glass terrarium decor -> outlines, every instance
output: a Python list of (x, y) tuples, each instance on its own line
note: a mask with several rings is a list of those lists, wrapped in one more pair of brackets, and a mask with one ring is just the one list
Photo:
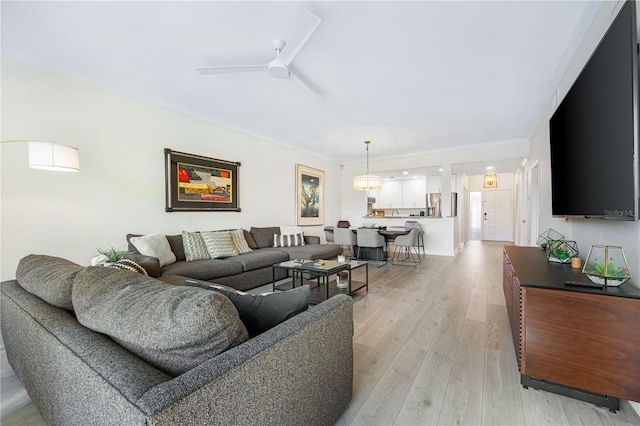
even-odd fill
[(565, 236), (551, 228), (540, 234), (537, 240), (536, 244), (542, 248), (542, 249), (546, 249), (549, 242), (552, 241), (559, 241), (564, 240)]
[(618, 286), (629, 280), (631, 277), (626, 259), (622, 247), (617, 246), (593, 245), (591, 247), (583, 268), (582, 272), (594, 283), (606, 286)]
[(568, 241), (562, 240), (560, 241), (551, 241), (548, 243), (549, 247), (548, 256), (548, 261), (558, 263), (570, 263), (572, 258), (578, 255), (578, 249), (576, 241)]

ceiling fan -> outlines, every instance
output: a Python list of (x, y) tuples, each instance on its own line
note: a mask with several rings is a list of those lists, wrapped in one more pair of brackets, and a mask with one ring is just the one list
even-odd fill
[(271, 44), (276, 53), (276, 57), (269, 62), (263, 65), (242, 65), (220, 66), (195, 69), (199, 74), (204, 75), (231, 73), (251, 72), (258, 71), (267, 71), (269, 75), (275, 78), (284, 79), (292, 75), (296, 78), (316, 95), (320, 97), (321, 93), (316, 86), (312, 83), (296, 69), (290, 65), (293, 60), (320, 24), (321, 19), (312, 13), (306, 12), (289, 38), (288, 42), (278, 38), (273, 39)]

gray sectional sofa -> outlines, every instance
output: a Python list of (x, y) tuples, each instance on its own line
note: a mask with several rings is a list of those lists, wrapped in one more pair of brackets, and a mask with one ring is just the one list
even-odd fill
[[(157, 277), (175, 275), (226, 285), (242, 291), (273, 282), (273, 272), (271, 266), (276, 263), (294, 259), (331, 259), (342, 253), (342, 247), (332, 244), (320, 244), (320, 238), (315, 236), (304, 236), (305, 244), (300, 246), (286, 247), (273, 247), (273, 236), (281, 233), (280, 227), (252, 227), (250, 231), (243, 231), (252, 252), (221, 259), (210, 259), (190, 261), (186, 261), (182, 235), (166, 235), (167, 239), (177, 261), (161, 268), (157, 258), (141, 255), (130, 240), (138, 234), (130, 234), (126, 236), (130, 253), (127, 257), (135, 261), (144, 267), (150, 276)], [(285, 278), (287, 272), (280, 269), (275, 271), (276, 280)]]
[[(233, 347), (193, 365), (178, 364), (179, 373), (170, 364), (154, 362), (159, 356), (176, 360), (183, 340), (192, 338), (191, 331), (205, 334), (216, 321), (202, 321), (202, 312), (216, 316), (218, 307), (228, 309), (231, 301), (215, 291), (191, 287), (170, 285), (138, 273), (101, 267), (81, 267), (63, 259), (31, 255), (21, 261), (15, 280), (1, 282), (1, 327), (8, 360), (46, 422), (55, 425), (326, 425), (334, 423), (350, 401), (352, 389), (353, 344), (352, 299), (345, 295), (339, 295), (294, 316), (258, 335), (247, 340), (246, 331), (233, 332)], [(154, 354), (151, 342), (173, 344), (170, 348)], [(232, 334), (225, 331), (215, 337), (222, 342)], [(232, 309), (226, 319), (237, 316)]]

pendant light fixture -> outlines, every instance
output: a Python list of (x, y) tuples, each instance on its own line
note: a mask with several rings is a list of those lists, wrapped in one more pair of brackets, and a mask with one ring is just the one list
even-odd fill
[(370, 141), (365, 141), (366, 151), (367, 151), (366, 164), (366, 175), (361, 175), (355, 176), (353, 182), (353, 186), (354, 190), (364, 191), (377, 190), (382, 189), (382, 177), (375, 175), (371, 175), (369, 172), (369, 147)]

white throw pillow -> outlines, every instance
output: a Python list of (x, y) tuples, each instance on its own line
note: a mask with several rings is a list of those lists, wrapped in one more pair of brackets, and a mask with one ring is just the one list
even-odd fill
[(139, 237), (132, 237), (130, 240), (134, 247), (143, 255), (159, 258), (160, 267), (174, 263), (176, 260), (176, 256), (172, 251), (166, 237), (161, 234), (151, 234)]

